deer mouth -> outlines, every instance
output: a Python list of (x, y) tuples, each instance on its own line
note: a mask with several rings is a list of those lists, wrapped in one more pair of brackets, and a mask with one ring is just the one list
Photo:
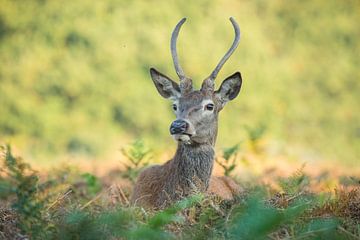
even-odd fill
[(176, 134), (172, 135), (175, 140), (181, 142), (185, 142), (183, 143), (190, 144), (191, 142), (191, 137), (194, 135), (187, 133), (184, 133), (180, 134)]

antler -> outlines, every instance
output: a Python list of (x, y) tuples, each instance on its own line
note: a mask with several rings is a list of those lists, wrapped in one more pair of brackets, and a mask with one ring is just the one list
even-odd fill
[(176, 44), (178, 35), (181, 27), (186, 20), (186, 18), (182, 18), (175, 27), (172, 34), (170, 47), (174, 65), (176, 72), (180, 79), (180, 89), (182, 93), (192, 89), (192, 83), (191, 79), (186, 76), (184, 72), (179, 63)]
[(212, 90), (214, 90), (214, 82), (219, 72), (225, 63), (230, 57), (233, 53), (237, 47), (239, 43), (240, 39), (240, 30), (238, 25), (234, 19), (235, 18), (230, 17), (230, 20), (233, 26), (235, 34), (235, 38), (232, 45), (217, 65), (211, 74), (208, 78), (204, 80), (202, 87), (202, 88), (206, 88)]

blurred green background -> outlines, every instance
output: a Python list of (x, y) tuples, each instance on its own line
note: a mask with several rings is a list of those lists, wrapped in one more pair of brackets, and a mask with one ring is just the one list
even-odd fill
[(169, 45), (171, 33), (176, 23), (183, 17), (188, 18), (179, 36), (178, 46), (181, 63), (187, 74), (193, 78), (197, 86), (212, 70), (233, 41), (233, 30), (228, 18), (233, 15), (241, 27), (242, 37), (238, 48), (219, 74), (217, 84), (234, 72), (240, 70), (243, 77), (243, 87), (239, 97), (228, 105), (221, 114), (217, 147), (227, 146), (243, 141), (246, 137), (248, 128), (256, 129), (266, 127), (265, 137), (271, 146), (293, 149), (299, 155), (316, 159), (332, 160), (343, 164), (356, 165), (360, 155), (360, 57), (360, 1), (236, 1), (204, 0), (188, 2), (184, 1), (87, 1), (83, 0), (61, 1), (30, 1), (0, 0), (0, 141), (11, 143), (21, 150), (26, 157), (32, 159), (53, 159), (69, 155), (100, 159), (117, 151), (121, 145), (137, 138), (143, 138), (155, 150), (164, 151), (170, 144), (174, 149), (175, 145), (168, 132), (169, 125), (174, 118), (170, 103), (160, 97), (150, 79), (148, 70), (152, 66), (177, 80), (171, 59)]

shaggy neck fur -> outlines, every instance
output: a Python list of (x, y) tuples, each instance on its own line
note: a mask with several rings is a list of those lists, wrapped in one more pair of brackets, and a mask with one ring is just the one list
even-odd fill
[(214, 158), (214, 151), (213, 144), (194, 144), (188, 145), (180, 142), (175, 155), (172, 161), (168, 162), (169, 171), (168, 180), (166, 182), (164, 187), (165, 193), (170, 200), (176, 200), (195, 192), (203, 192), (207, 190), (213, 166)]

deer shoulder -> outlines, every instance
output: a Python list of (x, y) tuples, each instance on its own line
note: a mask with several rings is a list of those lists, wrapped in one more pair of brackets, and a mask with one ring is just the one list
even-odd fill
[(242, 190), (240, 186), (232, 179), (230, 177), (224, 176), (212, 176), (210, 179), (209, 187), (207, 191), (207, 193), (216, 195), (220, 197), (225, 200), (231, 200), (235, 197), (240, 194)]

